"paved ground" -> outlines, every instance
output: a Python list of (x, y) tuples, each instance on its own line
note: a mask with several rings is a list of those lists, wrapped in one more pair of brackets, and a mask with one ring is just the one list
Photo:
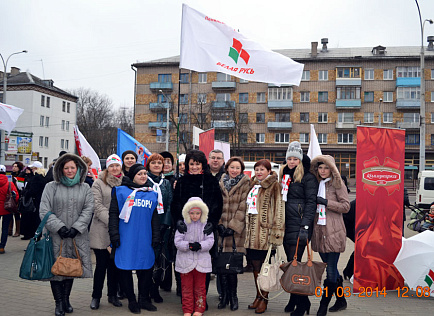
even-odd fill
[[(1, 304), (0, 311), (0, 316), (20, 316), (24, 315), (39, 316), (54, 314), (54, 303), (48, 282), (21, 280), (18, 275), (23, 255), (28, 242), (15, 238), (9, 237), (5, 254), (0, 255), (0, 300)], [(338, 316), (351, 315), (430, 315), (434, 309), (434, 298), (417, 298), (415, 293), (410, 292), (408, 298), (398, 297), (396, 291), (389, 291), (385, 297), (363, 297), (353, 296), (348, 299), (348, 310), (339, 312)], [(71, 303), (74, 308), (74, 315), (102, 315), (106, 316), (115, 315), (131, 315), (127, 307), (127, 301), (123, 300), (124, 306), (117, 308), (107, 303), (105, 297), (102, 299), (100, 309), (95, 311), (91, 310), (89, 306), (91, 299), (92, 279), (81, 279), (74, 282), (71, 298)], [(229, 308), (222, 310), (217, 310), (218, 297), (215, 287), (215, 281), (211, 282), (208, 298), (210, 308), (206, 315), (221, 315), (226, 312), (235, 315), (254, 315), (254, 311), (248, 310), (247, 305), (251, 302), (255, 292), (252, 273), (246, 273), (239, 276), (239, 293), (240, 309), (232, 313)], [(182, 315), (180, 300), (173, 292), (160, 292), (164, 299), (164, 303), (156, 304), (158, 308), (157, 312), (142, 311), (142, 314)], [(285, 293), (269, 303), (266, 315), (286, 315), (283, 310), (289, 296)], [(350, 240), (347, 244), (347, 251), (341, 256), (339, 269), (341, 272), (354, 248)], [(316, 314), (320, 298), (311, 298), (312, 305), (310, 314)], [(406, 238), (415, 233), (406, 229)], [(352, 286), (349, 282), (345, 281), (344, 286)], [(319, 260), (318, 256), (314, 257)]]

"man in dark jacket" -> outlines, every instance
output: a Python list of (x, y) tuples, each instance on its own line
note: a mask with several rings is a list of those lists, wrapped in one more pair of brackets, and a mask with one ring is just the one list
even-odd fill
[(216, 177), (219, 182), (221, 180), (220, 179), (224, 172), (225, 172), (224, 167), (225, 162), (224, 157), (224, 152), (218, 149), (213, 149), (209, 154), (208, 162), (211, 174)]

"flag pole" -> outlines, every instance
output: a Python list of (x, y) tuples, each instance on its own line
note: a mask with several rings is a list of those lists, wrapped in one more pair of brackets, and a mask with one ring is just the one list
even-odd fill
[(177, 153), (176, 155), (177, 159), (176, 168), (176, 172), (175, 177), (178, 178), (179, 178), (179, 136), (180, 118), (180, 97), (181, 79), (181, 68), (179, 67), (178, 86), (178, 107), (177, 112), (178, 110), (177, 117)]

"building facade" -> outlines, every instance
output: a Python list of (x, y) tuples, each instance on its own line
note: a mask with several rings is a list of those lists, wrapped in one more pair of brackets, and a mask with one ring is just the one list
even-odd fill
[(416, 177), (419, 162), (420, 88), (421, 78), (426, 82), (426, 169), (434, 168), (434, 53), (432, 41), (425, 49), (425, 72), (420, 74), (420, 47), (327, 48), (327, 42), (324, 38), (322, 49), (318, 49), (317, 43), (312, 43), (311, 49), (292, 49), (276, 51), (304, 64), (304, 72), (300, 86), (274, 86), (270, 84), (245, 81), (222, 73), (201, 73), (179, 70), (179, 56), (142, 63), (132, 64), (136, 72), (135, 95), (135, 137), (153, 152), (163, 151), (165, 147), (165, 129), (167, 125), (167, 107), (170, 112), (169, 132), (170, 136), (169, 151), (176, 152), (176, 120), (179, 100), (181, 153), (191, 146), (191, 133), (193, 125), (204, 129), (215, 128), (216, 139), (230, 142), (232, 154), (242, 156), (247, 161), (256, 161), (263, 158), (279, 163), (284, 161), (288, 142), (299, 140), (306, 151), (309, 143), (310, 123), (314, 125), (323, 153), (334, 156), (341, 173), (354, 179), (356, 168), (356, 135), (357, 125), (406, 129), (406, 148), (405, 159), (407, 180)]

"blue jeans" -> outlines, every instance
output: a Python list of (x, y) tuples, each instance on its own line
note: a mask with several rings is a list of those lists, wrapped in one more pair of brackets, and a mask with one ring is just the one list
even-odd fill
[(1, 237), (0, 248), (5, 248), (6, 242), (7, 242), (9, 225), (12, 218), (13, 214), (9, 214), (5, 215), (1, 215), (2, 219), (2, 230)]
[(332, 283), (336, 283), (338, 278), (339, 274), (337, 267), (337, 264), (339, 259), (340, 253), (336, 253), (334, 252), (332, 253), (319, 253), (321, 258), (323, 262), (327, 263), (326, 272), (326, 279), (327, 281)]

